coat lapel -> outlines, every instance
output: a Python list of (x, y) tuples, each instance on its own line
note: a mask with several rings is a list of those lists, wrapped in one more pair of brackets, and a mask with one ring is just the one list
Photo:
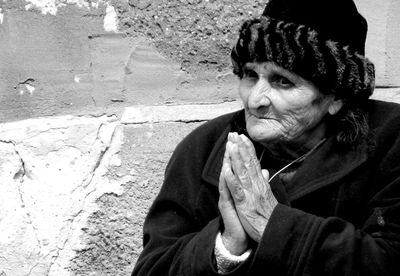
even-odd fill
[(231, 128), (229, 127), (224, 130), (222, 134), (218, 139), (213, 148), (209, 156), (202, 172), (202, 178), (207, 182), (218, 187), (219, 183), (219, 177), (222, 166), (224, 153), (225, 153), (225, 146), (227, 141), (227, 137), (229, 132)]
[(290, 201), (298, 199), (327, 186), (337, 182), (362, 164), (367, 160), (368, 153), (367, 149), (368, 149), (367, 143), (362, 143), (353, 149), (345, 151), (339, 151), (335, 145), (334, 137), (330, 137), (324, 144), (307, 158), (299, 168), (293, 178), (287, 186), (286, 189), (288, 193)]

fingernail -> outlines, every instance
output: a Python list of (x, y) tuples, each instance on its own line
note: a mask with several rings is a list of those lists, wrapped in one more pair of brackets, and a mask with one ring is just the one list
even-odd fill
[(235, 132), (233, 132), (231, 137), (232, 141), (237, 142), (237, 133)]

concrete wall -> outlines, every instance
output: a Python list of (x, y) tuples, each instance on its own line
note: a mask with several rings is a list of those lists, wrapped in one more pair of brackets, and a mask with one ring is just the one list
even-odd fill
[[(240, 108), (236, 93), (237, 80), (231, 73), (228, 54), (241, 21), (250, 16), (257, 16), (262, 10), (265, 1), (204, 1), (92, 0), (0, 0), (0, 276), (39, 275), (128, 275), (141, 251), (141, 228), (146, 212), (162, 182), (164, 168), (176, 144), (195, 127), (214, 117)], [(368, 19), (370, 26), (367, 48), (367, 54), (377, 65), (377, 88), (374, 98), (400, 102), (400, 76), (398, 68), (400, 64), (400, 39), (397, 35), (400, 24), (400, 2), (393, 0), (356, 0), (360, 10)]]

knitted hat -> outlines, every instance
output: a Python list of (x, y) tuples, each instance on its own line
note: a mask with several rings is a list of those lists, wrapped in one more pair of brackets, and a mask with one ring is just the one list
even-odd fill
[(260, 18), (248, 20), (241, 27), (238, 41), (231, 54), (235, 74), (242, 78), (244, 64), (248, 62), (254, 62), (273, 61), (278, 65), (314, 83), (325, 94), (333, 94), (340, 98), (351, 100), (367, 99), (372, 93), (374, 89), (375, 75), (374, 65), (364, 56), (367, 30), (367, 22), (358, 12), (353, 0), (270, 0)]

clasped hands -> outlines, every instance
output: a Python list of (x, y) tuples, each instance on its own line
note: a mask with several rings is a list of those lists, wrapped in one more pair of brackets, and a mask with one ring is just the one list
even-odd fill
[(225, 246), (231, 254), (238, 255), (242, 254), (248, 247), (249, 238), (258, 243), (260, 240), (273, 210), (278, 203), (271, 190), (269, 183), (269, 174), (267, 170), (262, 170), (252, 143), (245, 135), (239, 135), (236, 133), (229, 133), (219, 183), (219, 191), (220, 195), (218, 205), (224, 224), (224, 230), (222, 233), (222, 240)]

